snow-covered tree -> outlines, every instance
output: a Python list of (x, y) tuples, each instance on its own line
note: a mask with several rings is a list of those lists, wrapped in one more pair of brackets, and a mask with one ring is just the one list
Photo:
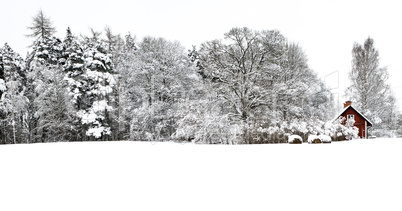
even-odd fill
[(401, 137), (402, 135), (402, 114), (400, 113), (399, 112), (397, 119), (397, 129), (396, 127), (397, 132), (397, 136)]
[(395, 117), (390, 112), (395, 111), (395, 100), (393, 96), (389, 85), (387, 84), (388, 76), (387, 68), (379, 66), (379, 52), (374, 46), (374, 41), (371, 37), (365, 40), (363, 45), (356, 43), (354, 44), (352, 52), (352, 68), (349, 74), (349, 77), (351, 81), (351, 85), (348, 89), (346, 94), (365, 115), (375, 123), (374, 128), (386, 128), (388, 127), (387, 123), (392, 121), (388, 118)]
[(30, 52), (26, 61), (27, 77), (27, 88), (26, 95), (29, 100), (28, 109), (27, 108), (28, 114), (27, 120), (29, 135), (28, 142), (37, 142), (44, 141), (45, 137), (42, 132), (38, 130), (40, 117), (36, 115), (39, 108), (39, 104), (35, 104), (36, 100), (40, 93), (37, 92), (36, 86), (42, 83), (46, 83), (46, 78), (43, 70), (46, 69), (57, 71), (61, 71), (59, 67), (65, 63), (65, 59), (63, 57), (63, 48), (62, 41), (55, 37), (46, 37), (46, 36), (34, 41), (32, 48), (32, 52)]
[(334, 139), (335, 140), (349, 140), (353, 138), (357, 138), (358, 136), (359, 130), (355, 125), (354, 127), (355, 120), (351, 119), (347, 120), (346, 119), (345, 117), (339, 117), (337, 120), (332, 123), (332, 128), (331, 128), (335, 133), (328, 134), (331, 135)]
[(0, 113), (2, 124), (1, 136), (4, 143), (18, 143), (22, 142), (26, 133), (25, 126), (27, 99), (24, 95), (25, 89), (26, 77), (23, 59), (16, 53), (12, 50), (10, 46), (6, 43), (0, 50), (0, 109), (1, 113)]
[(111, 27), (106, 26), (104, 31), (105, 37), (103, 40), (106, 48), (111, 55), (112, 64), (113, 64), (115, 72), (114, 76), (116, 82), (114, 86), (111, 94), (114, 100), (111, 102), (114, 109), (110, 114), (111, 121), (110, 125), (112, 133), (112, 139), (115, 140), (129, 139), (129, 123), (128, 116), (132, 116), (126, 114), (127, 108), (129, 103), (123, 94), (124, 86), (124, 79), (121, 74), (121, 71), (126, 68), (127, 63), (130, 63), (133, 55), (136, 49), (135, 45), (135, 41), (130, 34), (126, 36), (126, 39), (123, 39), (118, 33), (117, 35), (112, 32)]
[(140, 43), (134, 60), (130, 61), (128, 72), (122, 73), (122, 78), (125, 78), (125, 74), (129, 75), (126, 82), (128, 87), (125, 90), (126, 96), (134, 102), (132, 108), (131, 133), (132, 139), (143, 140), (155, 140), (168, 138), (176, 131), (177, 113), (178, 102), (182, 99), (186, 98), (192, 86), (192, 81), (198, 79), (190, 61), (184, 51), (183, 47), (177, 42), (170, 42), (161, 38), (155, 38), (147, 37)]
[(83, 88), (85, 68), (85, 64), (83, 48), (75, 36), (74, 36), (71, 31), (69, 27), (67, 30), (65, 39), (63, 41), (63, 50), (62, 57), (64, 61), (63, 66), (64, 78), (67, 82), (68, 91), (70, 96), (72, 97), (74, 110), (76, 111), (73, 119), (73, 123), (75, 126), (76, 136), (75, 140), (81, 140), (85, 135), (86, 131), (83, 130), (81, 126), (81, 119), (78, 114), (84, 104), (83, 100), (84, 92)]
[(63, 72), (60, 67), (66, 64), (66, 59), (63, 54), (64, 50), (63, 42), (59, 39), (51, 36), (55, 33), (55, 29), (52, 25), (50, 19), (45, 16), (41, 10), (38, 14), (33, 19), (33, 23), (31, 27), (27, 27), (33, 32), (29, 36), (34, 37), (35, 39), (33, 44), (31, 53), (29, 53), (26, 62), (26, 68), (28, 72), (27, 77), (27, 88), (26, 95), (29, 100), (27, 111), (28, 111), (27, 123), (28, 133), (28, 142), (46, 141), (49, 136), (46, 131), (48, 127), (43, 127), (42, 121), (45, 117), (42, 115), (53, 115), (41, 112), (39, 110), (43, 110), (42, 105), (38, 104), (38, 100), (42, 99), (41, 97), (44, 93), (39, 86), (44, 86), (45, 83), (49, 88), (54, 85), (57, 86), (54, 80), (50, 80), (45, 73), (49, 75), (48, 71)]
[(115, 81), (111, 56), (107, 51), (101, 41), (94, 35), (92, 38), (87, 38), (84, 49), (85, 69), (85, 73), (83, 74), (82, 91), (82, 99), (81, 108), (78, 113), (86, 131), (86, 135), (96, 139), (109, 140), (111, 133), (110, 125), (111, 121), (109, 113), (113, 110), (111, 103), (113, 99), (111, 95)]
[(331, 94), (322, 81), (317, 76), (315, 72), (308, 67), (307, 58), (301, 48), (297, 44), (287, 43), (285, 48), (285, 52), (281, 60), (280, 68), (275, 81), (274, 82), (274, 87), (276, 99), (275, 103), (276, 107), (280, 112), (280, 118), (284, 120), (290, 120), (294, 118), (303, 119), (309, 118), (313, 116), (319, 117), (322, 120), (327, 120), (332, 118), (334, 114), (331, 109), (332, 107)]
[(244, 131), (238, 123), (238, 119), (231, 115), (222, 111), (222, 108), (216, 100), (212, 101), (207, 98), (200, 98), (202, 99), (184, 100), (179, 105), (178, 110), (181, 110), (180, 114), (178, 114), (177, 129), (173, 136), (173, 138), (179, 141), (191, 141), (195, 143), (216, 144), (234, 144), (243, 143), (242, 137)]
[(60, 66), (59, 69), (52, 69), (42, 66), (39, 71), (41, 71), (43, 78), (42, 80), (36, 80), (35, 91), (37, 95), (33, 102), (36, 106), (36, 111), (34, 115), (38, 120), (38, 123), (36, 129), (38, 137), (35, 138), (41, 142), (62, 141), (69, 141), (73, 140), (76, 133), (76, 128), (73, 124), (73, 118), (75, 114), (73, 106), (73, 101), (68, 89), (67, 88), (68, 83)]
[(280, 68), (279, 62), (284, 50), (285, 39), (282, 34), (276, 31), (268, 31), (256, 32), (246, 28), (234, 28), (225, 34), (225, 40), (215, 40), (202, 44), (200, 51), (200, 61), (206, 75), (215, 83), (218, 96), (226, 101), (226, 104), (233, 110), (230, 112), (234, 114), (244, 121), (264, 111), (272, 101), (272, 97), (273, 80)]
[(142, 98), (136, 94), (141, 93), (136, 89), (139, 89), (139, 84), (135, 82), (136, 78), (138, 65), (140, 62), (137, 52), (137, 48), (135, 39), (129, 33), (125, 38), (124, 43), (114, 52), (113, 57), (113, 62), (115, 65), (116, 77), (116, 84), (114, 88), (115, 102), (115, 108), (113, 115), (114, 123), (112, 129), (113, 133), (118, 140), (127, 139), (130, 137), (130, 124), (132, 117), (132, 113), (133, 109), (139, 107), (139, 99)]
[[(285, 37), (278, 31), (254, 31), (247, 28), (234, 28), (224, 35), (224, 39), (205, 42), (200, 49), (194, 48), (187, 53), (178, 42), (170, 42), (165, 39), (148, 37), (137, 43), (130, 34), (124, 38), (113, 33), (110, 27), (106, 27), (103, 33), (91, 29), (90, 37), (83, 36), (79, 42), (68, 27), (64, 40), (54, 37), (55, 29), (49, 19), (40, 10), (29, 28), (31, 32), (29, 36), (35, 38), (25, 62), (6, 45), (1, 49), (0, 62), (0, 111), (2, 143), (22, 142), (24, 139), (30, 142), (131, 139), (136, 140), (192, 140), (197, 143), (221, 143), (226, 144), (249, 143), (261, 143), (260, 134), (267, 134), (279, 136), (294, 132), (302, 135), (327, 133), (323, 126), (324, 120), (328, 119), (331, 103), (330, 93), (307, 64), (307, 57), (297, 44), (288, 43)], [(381, 118), (382, 122), (389, 124), (391, 120)], [(279, 141), (276, 137), (270, 140)]]
[(45, 16), (42, 10), (39, 10), (37, 15), (33, 17), (32, 24), (31, 26), (27, 27), (32, 33), (26, 36), (35, 38), (32, 47), (32, 52), (28, 56), (26, 63), (27, 63), (27, 68), (30, 72), (34, 65), (44, 65), (48, 66), (53, 65), (58, 65), (58, 63), (64, 61), (59, 61), (61, 58), (62, 48), (61, 41), (53, 36), (56, 31), (52, 24), (51, 19)]
[[(197, 64), (200, 75), (212, 82), (217, 97), (223, 100), (222, 107), (226, 109), (226, 113), (238, 118), (238, 124), (244, 127), (243, 135), (248, 136), (253, 134), (256, 129), (250, 126), (284, 120), (289, 121), (295, 118), (302, 119), (309, 119), (316, 115), (321, 119), (329, 118), (325, 114), (330, 106), (331, 96), (329, 91), (308, 66), (306, 56), (298, 45), (287, 42), (285, 37), (279, 31), (253, 31), (247, 28), (234, 28), (225, 34), (225, 39), (210, 41), (203, 44), (198, 52), (193, 50), (189, 55)], [(245, 143), (252, 143), (252, 137), (244, 137)]]
[(70, 28), (67, 28), (66, 35), (65, 39), (64, 39), (62, 44), (63, 48), (62, 57), (64, 62), (63, 63), (63, 69), (67, 74), (69, 77), (74, 78), (79, 76), (83, 74), (84, 70), (84, 63), (83, 50), (81, 45), (74, 35), (72, 33)]
[(118, 54), (122, 49), (124, 45), (124, 41), (118, 33), (117, 35), (113, 33), (111, 28), (110, 26), (106, 26), (105, 29), (105, 37), (104, 41), (106, 46), (106, 48), (113, 56)]

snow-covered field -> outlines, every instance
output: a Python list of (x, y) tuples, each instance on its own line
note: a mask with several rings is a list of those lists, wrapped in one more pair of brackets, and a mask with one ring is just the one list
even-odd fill
[(272, 145), (239, 145), (235, 146), (137, 142), (109, 142), (57, 143), (22, 145), (0, 145), (0, 211), (73, 211), (172, 210), (201, 211), (218, 210), (222, 211), (243, 210), (334, 210), (338, 211), (349, 210), (402, 210), (402, 139), (374, 139), (311, 145), (307, 144), (297, 145), (282, 144)]

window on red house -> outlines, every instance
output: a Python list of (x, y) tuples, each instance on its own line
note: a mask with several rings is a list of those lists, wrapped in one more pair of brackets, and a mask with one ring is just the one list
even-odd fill
[(349, 114), (348, 116), (347, 114), (347, 121), (354, 120), (354, 115), (353, 114)]

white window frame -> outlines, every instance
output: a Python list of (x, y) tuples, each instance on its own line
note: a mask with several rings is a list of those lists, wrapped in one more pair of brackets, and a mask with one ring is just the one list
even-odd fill
[(351, 120), (349, 119), (355, 120), (355, 118), (354, 114), (348, 114), (347, 117), (347, 121)]

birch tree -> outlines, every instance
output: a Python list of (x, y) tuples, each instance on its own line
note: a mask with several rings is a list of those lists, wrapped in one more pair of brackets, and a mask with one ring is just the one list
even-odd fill
[[(379, 52), (374, 46), (374, 41), (371, 37), (365, 40), (363, 45), (356, 43), (354, 44), (352, 52), (352, 68), (349, 74), (349, 77), (351, 81), (351, 86), (347, 89), (347, 94), (355, 104), (361, 111), (365, 115), (375, 123), (377, 123), (376, 127), (382, 128), (388, 122), (391, 116), (389, 112), (395, 110), (395, 100), (392, 94), (390, 87), (387, 82), (389, 76), (386, 67), (380, 67), (379, 62)], [(383, 121), (383, 126), (380, 125)]]

